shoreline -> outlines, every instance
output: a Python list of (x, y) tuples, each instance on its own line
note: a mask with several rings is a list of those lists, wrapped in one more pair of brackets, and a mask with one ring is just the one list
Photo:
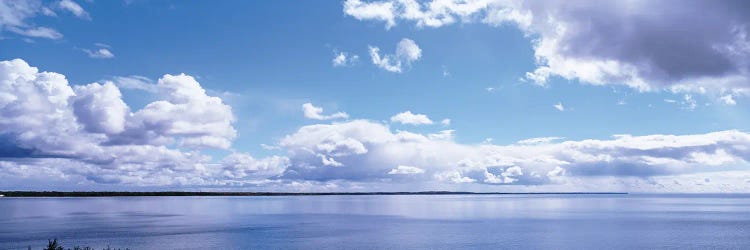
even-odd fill
[(25, 197), (139, 197), (196, 196), (332, 196), (371, 195), (627, 195), (627, 192), (460, 192), (438, 191), (406, 192), (194, 192), (172, 191), (146, 192), (93, 191), (89, 192), (40, 191), (0, 191), (0, 198)]

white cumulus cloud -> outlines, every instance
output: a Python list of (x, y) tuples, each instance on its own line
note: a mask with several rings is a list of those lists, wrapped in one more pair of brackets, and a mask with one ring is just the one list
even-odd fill
[(386, 22), (386, 27), (389, 28), (395, 25), (394, 6), (392, 2), (365, 3), (359, 0), (353, 0), (349, 1), (344, 1), (344, 13), (352, 16), (360, 20), (380, 20)]
[(391, 122), (395, 122), (403, 124), (418, 125), (433, 124), (433, 121), (429, 119), (427, 115), (421, 114), (415, 114), (410, 111), (404, 111), (406, 112), (399, 113), (391, 117), (390, 120)]
[(216, 97), (208, 96), (195, 79), (184, 74), (163, 76), (156, 84), (161, 100), (155, 101), (134, 112), (122, 101), (120, 91), (114, 83), (110, 82), (71, 86), (63, 75), (51, 72), (41, 72), (20, 59), (0, 62), (0, 139), (0, 161), (6, 173), (14, 173), (21, 169), (36, 168), (41, 172), (28, 171), (29, 178), (36, 178), (49, 173), (56, 173), (57, 178), (74, 178), (85, 183), (144, 185), (227, 185), (233, 183), (258, 180), (281, 173), (287, 163), (287, 157), (277, 156), (256, 160), (246, 155), (234, 155), (219, 163), (212, 162), (210, 157), (201, 153), (200, 149), (208, 147), (229, 148), (237, 133), (232, 126), (234, 119), (231, 108)]
[(76, 94), (72, 104), (74, 112), (78, 120), (88, 132), (95, 133), (116, 134), (125, 130), (125, 120), (129, 114), (129, 107), (122, 101), (120, 91), (113, 83), (108, 82), (102, 85), (95, 83), (83, 86), (76, 86), (75, 90)]

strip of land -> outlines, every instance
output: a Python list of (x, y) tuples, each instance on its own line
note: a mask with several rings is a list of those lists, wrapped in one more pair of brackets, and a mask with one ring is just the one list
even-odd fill
[(439, 191), (407, 192), (194, 192), (172, 191), (144, 192), (119, 192), (115, 191), (93, 192), (70, 192), (48, 191), (0, 191), (0, 196), (5, 197), (109, 197), (132, 196), (322, 196), (345, 195), (624, 195), (629, 193), (621, 192), (534, 192), (530, 193), (500, 192), (461, 192)]

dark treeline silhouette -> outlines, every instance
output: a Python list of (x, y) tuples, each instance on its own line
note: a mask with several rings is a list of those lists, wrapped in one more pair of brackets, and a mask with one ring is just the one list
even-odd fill
[(48, 191), (0, 191), (0, 195), (7, 197), (99, 197), (122, 196), (315, 196), (338, 195), (520, 195), (540, 195), (559, 194), (563, 195), (592, 194), (628, 194), (624, 192), (535, 192), (529, 193), (523, 192), (519, 193), (505, 192), (460, 192), (438, 191), (410, 192), (194, 192), (172, 191), (144, 192), (116, 192), (112, 191), (92, 192), (70, 192)]
[[(48, 240), (48, 245), (42, 250), (97, 250), (94, 248), (88, 247), (84, 247), (76, 246), (72, 248), (65, 248), (59, 243), (58, 243), (57, 239), (53, 239), (55, 240)], [(112, 248), (108, 246), (107, 248), (103, 248), (102, 250), (130, 250), (126, 248), (127, 249)], [(29, 245), (28, 249), (30, 250), (32, 249)]]

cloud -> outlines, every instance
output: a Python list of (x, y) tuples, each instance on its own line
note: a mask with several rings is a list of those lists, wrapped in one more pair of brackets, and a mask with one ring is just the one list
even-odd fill
[(447, 70), (445, 66), (443, 66), (442, 69), (443, 69), (442, 72), (442, 76), (445, 77), (449, 77), (451, 75), (449, 71)]
[(679, 105), (680, 108), (685, 110), (692, 111), (697, 107), (697, 102), (693, 96), (689, 94), (683, 94), (681, 100), (669, 99), (664, 99), (664, 102)]
[[(750, 134), (733, 130), (693, 135), (657, 135), (641, 136), (619, 135), (609, 140), (592, 140), (553, 142), (553, 138), (528, 140), (536, 142), (505, 145), (479, 144), (475, 145), (455, 143), (452, 139), (437, 138), (405, 131), (392, 132), (385, 125), (364, 120), (355, 120), (351, 122), (305, 126), (281, 140), (279, 145), (289, 153), (290, 163), (282, 178), (323, 181), (341, 179), (353, 181), (374, 180), (388, 177), (394, 169), (387, 166), (419, 166), (426, 173), (417, 181), (424, 182), (433, 181), (455, 183), (472, 182), (493, 185), (539, 185), (556, 183), (568, 178), (599, 178), (596, 176), (634, 177), (643, 178), (727, 170), (740, 166), (747, 167)], [(322, 162), (321, 158), (334, 159), (341, 165), (333, 167)]]
[(153, 93), (157, 93), (159, 90), (157, 85), (153, 83), (153, 80), (144, 76), (133, 75), (129, 76), (116, 76), (111, 79), (117, 87), (123, 89), (135, 89)]
[(48, 7), (42, 7), (42, 9), (41, 11), (43, 15), (52, 17), (56, 17), (57, 15), (53, 10)]
[(478, 1), (436, 1), (424, 3), (420, 3), (415, 0), (385, 1), (381, 1), (363, 2), (359, 0), (348, 0), (344, 2), (344, 13), (359, 20), (373, 20), (385, 22), (387, 30), (396, 25), (397, 18), (416, 22), (418, 27), (440, 27), (444, 25), (452, 24), (459, 20), (468, 21), (475, 14), (488, 6), (491, 1), (482, 0)]
[(503, 170), (497, 175), (487, 171), (484, 173), (485, 177), (484, 182), (492, 184), (511, 184), (519, 180), (513, 177), (519, 177), (523, 175), (523, 172), (521, 168), (517, 166), (512, 166)]
[(27, 26), (26, 19), (30, 18), (42, 11), (42, 6), (40, 1), (35, 1), (32, 0), (28, 1), (4, 1), (0, 2), (0, 27), (22, 27)]
[(435, 179), (441, 181), (446, 182), (459, 183), (472, 183), (477, 181), (477, 180), (469, 177), (463, 176), (462, 176), (461, 172), (457, 171), (447, 171), (445, 172), (441, 172), (434, 175)]
[(696, 100), (689, 94), (684, 94), (683, 97), (683, 101), (681, 102), (682, 106), (683, 109), (690, 110), (690, 111), (695, 110), (695, 109), (697, 105)]
[(202, 154), (199, 150), (206, 147), (228, 148), (237, 134), (232, 125), (234, 119), (231, 108), (216, 97), (207, 96), (201, 86), (192, 77), (185, 75), (165, 75), (156, 83), (161, 100), (153, 102), (134, 112), (122, 101), (119, 89), (113, 82), (95, 83), (71, 87), (63, 75), (51, 72), (41, 72), (20, 59), (0, 62), (0, 136), (5, 143), (0, 143), (0, 161), (7, 171), (14, 172), (18, 169), (34, 168), (44, 172), (29, 172), (40, 174), (56, 173), (64, 179), (74, 175), (82, 181), (92, 183), (113, 183), (139, 185), (209, 185), (222, 185), (227, 183), (226, 173), (213, 166), (225, 164), (224, 170), (229, 171), (235, 176), (247, 175), (254, 170), (270, 172), (272, 167), (283, 168), (286, 158), (280, 156), (248, 161), (247, 157), (233, 156), (220, 163), (212, 163), (210, 157)]
[(348, 119), (349, 115), (343, 112), (339, 112), (329, 115), (323, 115), (323, 108), (314, 106), (312, 103), (306, 103), (302, 105), (303, 112), (305, 117), (310, 119), (321, 120), (345, 119)]
[[(741, 81), (747, 82), (747, 51), (741, 49), (747, 42), (744, 33), (748, 32), (742, 25), (748, 23), (748, 16), (734, 10), (733, 2), (697, 2), (677, 6), (660, 2), (623, 3), (619, 6), (605, 6), (579, 4), (566, 7), (556, 4), (544, 6), (537, 4), (527, 7), (535, 16), (549, 14), (554, 15), (546, 20), (534, 20), (529, 31), (537, 33), (542, 37), (535, 49), (537, 60), (541, 62), (540, 67), (532, 73), (544, 78), (548, 75), (554, 75), (569, 79), (574, 79), (593, 84), (623, 84), (642, 91), (668, 89), (701, 93), (701, 88), (716, 91), (726, 88), (748, 88)], [(702, 15), (718, 17), (695, 22), (693, 17), (699, 11)], [(625, 32), (620, 36), (611, 36), (612, 32)], [(678, 26), (691, 27), (690, 29), (671, 29)]]
[(170, 142), (176, 139), (183, 146), (199, 148), (203, 147), (230, 148), (232, 140), (236, 137), (236, 130), (231, 126), (235, 119), (231, 107), (227, 105), (219, 98), (206, 95), (205, 91), (193, 77), (184, 74), (176, 75), (167, 74), (158, 80), (157, 85), (159, 95), (166, 99), (147, 104), (144, 108), (133, 113), (131, 118), (126, 124), (126, 131), (110, 138), (110, 143), (117, 144), (130, 144), (153, 143), (162, 144)]
[(54, 40), (62, 38), (63, 36), (62, 34), (53, 29), (45, 27), (37, 27), (25, 29), (18, 28), (14, 27), (10, 27), (9, 30), (15, 33), (29, 37), (53, 39)]
[(731, 94), (727, 95), (725, 95), (720, 97), (720, 101), (721, 101), (727, 105), (736, 105), (736, 102)]
[(338, 52), (334, 51), (336, 56), (332, 59), (332, 63), (333, 67), (346, 67), (355, 65), (359, 60), (359, 56), (357, 55), (352, 55), (346, 52)]
[(559, 103), (553, 105), (553, 107), (559, 111), (565, 111), (565, 108), (561, 102), (557, 102)]
[(448, 118), (441, 120), (441, 122), (440, 123), (445, 126), (450, 126), (451, 122), (451, 119), (446, 119)]
[[(456, 143), (454, 130), (420, 133), (390, 129), (387, 123), (362, 120), (306, 125), (281, 138), (273, 147), (285, 154), (258, 158), (230, 148), (236, 134), (232, 109), (219, 98), (210, 96), (194, 78), (184, 74), (162, 76), (156, 82), (158, 100), (134, 111), (123, 101), (116, 83), (110, 82), (71, 86), (63, 74), (40, 71), (20, 59), (0, 62), (0, 171), (1, 187), (13, 187), (22, 182), (44, 188), (52, 182), (70, 188), (70, 183), (107, 189), (111, 187), (167, 186), (180, 187), (257, 187), (263, 190), (313, 188), (320, 190), (342, 189), (353, 190), (359, 185), (380, 189), (431, 187), (442, 190), (473, 188), (485, 190), (500, 184), (509, 188), (504, 190), (582, 190), (743, 191), (750, 176), (750, 134), (742, 131), (730, 130), (699, 134), (677, 135), (658, 134), (641, 136), (616, 135), (608, 139), (563, 140), (556, 137), (533, 138), (507, 145)], [(202, 152), (207, 148), (227, 149), (228, 155), (217, 160)], [(710, 177), (710, 185), (690, 186), (685, 186)]]
[(94, 45), (98, 47), (99, 48), (91, 49), (82, 49), (82, 51), (86, 53), (90, 58), (105, 59), (113, 58), (116, 56), (110, 51), (111, 47), (107, 45), (99, 43), (98, 43)]
[(15, 146), (26, 149), (30, 152), (40, 151), (44, 154), (67, 155), (77, 151), (87, 149), (88, 145), (79, 142), (88, 138), (75, 136), (74, 132), (79, 130), (79, 126), (76, 122), (69, 105), (69, 99), (75, 95), (64, 76), (56, 73), (40, 72), (19, 59), (0, 62), (0, 134), (6, 134), (8, 141), (13, 141)]
[(389, 28), (395, 25), (394, 8), (393, 3), (389, 2), (365, 3), (358, 0), (353, 0), (349, 1), (344, 1), (344, 12), (348, 15), (352, 16), (360, 20), (378, 20), (386, 22), (386, 28)]
[(9, 31), (24, 36), (34, 38), (60, 39), (64, 36), (59, 32), (52, 28), (34, 25), (30, 20), (41, 14), (47, 16), (57, 16), (49, 7), (43, 5), (42, 1), (36, 0), (30, 0), (28, 1), (0, 1), (0, 32)]
[(105, 48), (100, 48), (95, 50), (83, 49), (83, 51), (91, 58), (96, 58), (103, 59), (114, 58), (114, 54), (112, 52)]
[(405, 38), (398, 43), (396, 53), (397, 58), (403, 58), (404, 61), (409, 62), (418, 60), (421, 56), (422, 51), (413, 40)]
[(390, 120), (391, 122), (395, 122), (403, 124), (418, 125), (433, 124), (433, 121), (429, 119), (426, 115), (422, 114), (414, 114), (410, 111), (404, 111), (406, 112), (399, 113), (391, 117)]
[(419, 60), (422, 54), (422, 51), (414, 41), (406, 38), (404, 38), (397, 44), (396, 53), (394, 54), (390, 54), (380, 55), (380, 49), (377, 47), (370, 46), (369, 49), (373, 64), (380, 68), (390, 72), (399, 73), (403, 71), (403, 64), (410, 66), (412, 62)]
[(531, 138), (518, 141), (517, 144), (531, 145), (538, 144), (547, 144), (558, 140), (565, 139), (562, 137), (540, 137), (536, 138)]
[(417, 167), (400, 165), (388, 172), (388, 174), (393, 175), (406, 175), (421, 174), (425, 172), (423, 169)]
[(78, 122), (84, 126), (85, 130), (91, 133), (117, 134), (125, 130), (125, 120), (129, 112), (128, 106), (122, 101), (119, 89), (113, 83), (109, 82), (102, 85), (95, 83), (83, 86), (77, 86), (75, 89), (76, 95), (73, 99), (72, 106)]
[[(532, 41), (537, 68), (527, 74), (525, 78), (544, 86), (552, 76), (594, 85), (614, 84), (627, 86), (640, 91), (656, 91), (661, 90), (718, 95), (727, 91), (746, 93), (750, 90), (750, 35), (750, 15), (743, 11), (747, 8), (747, 3), (742, 1), (700, 1), (678, 4), (660, 1), (629, 1), (606, 5), (588, 2), (548, 1), (543, 2), (491, 0), (469, 1), (434, 1), (420, 2), (409, 0), (400, 0), (363, 2), (356, 0), (344, 1), (344, 13), (357, 19), (385, 22), (387, 28), (393, 27), (400, 21), (413, 22), (418, 27), (439, 27), (459, 22), (477, 22), (493, 26), (514, 25), (523, 31)], [(696, 14), (706, 18), (695, 20)]]
[(452, 141), (455, 137), (455, 130), (443, 130), (436, 133), (428, 134), (427, 137), (428, 138), (432, 140), (441, 140)]
[(56, 17), (57, 15), (51, 8), (61, 9), (70, 12), (79, 18), (90, 19), (89, 14), (79, 5), (71, 0), (62, 0), (48, 6), (40, 0), (30, 0), (26, 1), (0, 1), (0, 32), (9, 31), (24, 36), (33, 38), (60, 39), (64, 36), (53, 28), (35, 25), (31, 20), (41, 14), (45, 16)]
[(90, 20), (91, 19), (89, 13), (84, 10), (80, 5), (75, 2), (71, 0), (62, 0), (58, 2), (58, 7), (63, 10), (67, 11), (79, 18)]
[(282, 149), (280, 147), (266, 144), (260, 144), (261, 148), (265, 149), (266, 150), (278, 150)]
[(288, 159), (284, 157), (274, 156), (259, 160), (254, 158), (248, 154), (242, 153), (234, 153), (225, 157), (221, 162), (222, 170), (221, 174), (225, 177), (233, 179), (246, 179), (251, 176), (255, 179), (264, 179), (282, 174), (288, 163)]

